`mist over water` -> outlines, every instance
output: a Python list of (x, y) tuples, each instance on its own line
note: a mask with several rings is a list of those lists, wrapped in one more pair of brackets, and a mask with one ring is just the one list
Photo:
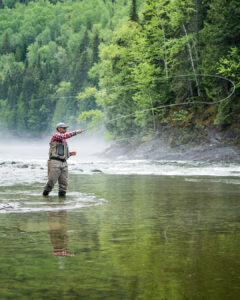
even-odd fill
[[(3, 140), (1, 143), (0, 152), (0, 186), (7, 186), (17, 184), (30, 184), (34, 182), (44, 182), (47, 177), (47, 164), (49, 148), (49, 143), (51, 136), (49, 138), (39, 139), (17, 139), (11, 138), (7, 140)], [(69, 158), (69, 162), (71, 166), (78, 166), (79, 161), (92, 161), (96, 160), (96, 154), (104, 151), (107, 145), (106, 144), (101, 137), (88, 137), (79, 135), (68, 140), (70, 151), (77, 151), (77, 156)]]
[[(92, 174), (95, 170), (100, 171), (106, 174), (118, 174), (127, 175), (131, 174), (146, 175), (179, 176), (184, 176), (187, 180), (201, 180), (201, 176), (209, 176), (208, 180), (217, 180), (210, 177), (217, 177), (224, 181), (228, 180), (235, 184), (240, 184), (239, 175), (240, 177), (240, 165), (227, 163), (213, 163), (190, 161), (171, 161), (163, 160), (159, 161), (153, 160), (124, 160), (120, 157), (114, 160), (104, 157), (104, 151), (110, 145), (101, 137), (90, 137), (83, 134), (68, 139), (68, 143), (70, 151), (77, 151), (77, 156), (68, 158), (69, 174)], [(0, 149), (0, 186), (9, 186), (17, 184), (30, 184), (38, 182), (43, 184), (47, 179), (47, 165), (49, 146), (49, 142), (50, 138), (32, 140), (16, 139), (11, 139), (2, 141)]]
[[(81, 191), (76, 192), (75, 188), (71, 189), (71, 184), (74, 176), (86, 177), (87, 182), (90, 175), (101, 176), (105, 175), (118, 176), (152, 176), (150, 175), (175, 178), (182, 177), (186, 182), (202, 184), (213, 184), (217, 183), (239, 185), (240, 183), (240, 165), (236, 164), (218, 163), (210, 163), (191, 161), (145, 160), (125, 160), (120, 157), (114, 160), (104, 156), (104, 150), (110, 146), (102, 137), (90, 137), (83, 134), (68, 139), (69, 150), (77, 152), (77, 156), (70, 157), (68, 161), (69, 173), (69, 180), (68, 199), (63, 206), (59, 205), (51, 207), (44, 201), (40, 200), (43, 188), (47, 180), (47, 166), (50, 136), (44, 139), (11, 139), (3, 141), (1, 145), (0, 152), (0, 213), (31, 213), (41, 211), (75, 210), (94, 205), (104, 204), (105, 198), (98, 197), (93, 193)], [(58, 187), (57, 183), (51, 193), (51, 197), (57, 197), (58, 193)]]
[[(20, 139), (12, 138), (6, 139), (1, 142), (0, 155), (0, 160), (3, 161), (3, 159), (8, 160), (16, 161), (33, 160), (47, 160), (48, 158), (49, 143), (51, 138), (50, 134), (49, 137), (42, 139), (43, 138), (35, 139)], [(83, 132), (83, 134), (75, 136), (67, 140), (70, 150), (76, 150), (79, 157), (84, 160), (94, 158), (97, 154), (102, 152), (109, 145), (104, 141), (103, 137), (92, 137), (86, 136)]]

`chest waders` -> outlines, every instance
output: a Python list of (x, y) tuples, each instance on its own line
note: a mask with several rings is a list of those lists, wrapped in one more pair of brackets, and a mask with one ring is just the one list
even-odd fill
[(56, 142), (56, 141), (50, 143), (49, 155), (48, 168), (48, 181), (44, 189), (48, 194), (53, 188), (57, 181), (58, 181), (59, 187), (59, 196), (65, 196), (67, 188), (68, 182), (68, 171), (67, 160), (70, 156), (69, 152), (68, 145), (61, 142)]
[(57, 160), (62, 161), (66, 161), (70, 156), (69, 152), (68, 145), (61, 142), (59, 142), (55, 141), (50, 143), (49, 155), (49, 159)]

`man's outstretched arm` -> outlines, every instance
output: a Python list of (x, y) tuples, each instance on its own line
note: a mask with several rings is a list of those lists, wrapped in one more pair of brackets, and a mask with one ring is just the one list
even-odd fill
[(84, 131), (80, 129), (75, 131), (65, 133), (61, 133), (57, 132), (52, 136), (51, 141), (52, 142), (57, 141), (61, 141), (72, 137), (83, 132)]

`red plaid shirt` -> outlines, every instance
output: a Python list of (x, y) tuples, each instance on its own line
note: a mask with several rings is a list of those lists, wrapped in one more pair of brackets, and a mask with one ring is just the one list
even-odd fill
[[(73, 132), (69, 132), (62, 134), (58, 132), (54, 133), (51, 139), (51, 143), (52, 142), (58, 141), (64, 143), (62, 144), (67, 144), (66, 139), (71, 138), (73, 136), (77, 135), (77, 132), (75, 131), (71, 131)], [(70, 156), (72, 155), (72, 152), (69, 152)]]

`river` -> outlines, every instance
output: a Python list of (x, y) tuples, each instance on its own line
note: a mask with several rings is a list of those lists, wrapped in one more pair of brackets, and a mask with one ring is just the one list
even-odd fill
[(2, 143), (0, 153), (0, 233), (1, 240), (0, 255), (0, 299), (148, 299), (240, 299), (240, 232), (240, 177), (240, 165), (223, 163), (213, 164), (200, 162), (133, 160), (107, 160), (99, 159), (92, 153), (104, 151), (104, 146), (99, 142), (90, 141), (83, 147), (83, 141), (77, 139), (69, 144), (72, 149), (78, 151), (78, 156), (69, 159), (69, 187), (66, 199), (57, 198), (57, 187), (47, 198), (41, 195), (47, 176), (46, 164), (48, 151), (47, 141), (10, 141)]

